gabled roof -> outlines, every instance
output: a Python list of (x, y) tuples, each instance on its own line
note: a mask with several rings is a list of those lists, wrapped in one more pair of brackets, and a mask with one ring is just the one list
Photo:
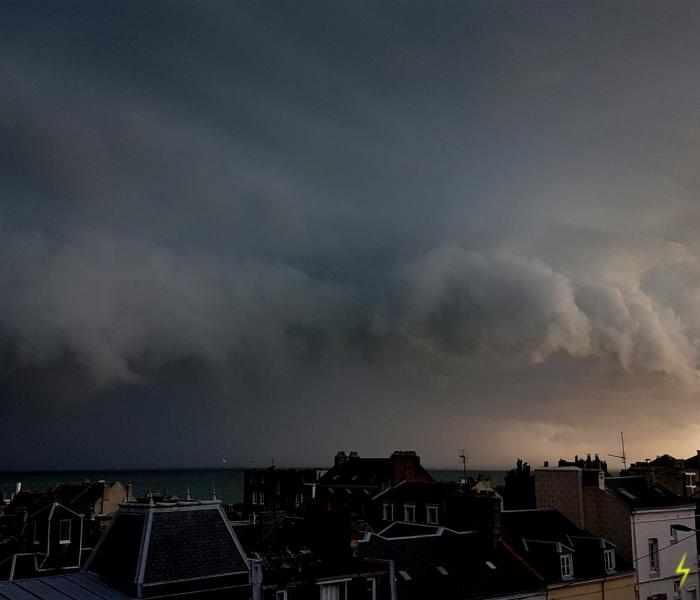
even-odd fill
[(651, 482), (640, 476), (632, 477), (614, 477), (605, 479), (605, 489), (632, 509), (641, 509), (662, 508), (687, 505), (693, 506), (688, 500), (678, 496), (657, 482)]

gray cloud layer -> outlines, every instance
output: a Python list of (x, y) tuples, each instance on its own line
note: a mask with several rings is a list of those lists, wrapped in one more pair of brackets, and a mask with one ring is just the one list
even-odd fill
[[(385, 444), (423, 445), (433, 461), (446, 462), (452, 453), (414, 428), (427, 412), (442, 407), (432, 427), (451, 432), (456, 448), (470, 421), (497, 419), (500, 432), (522, 432), (522, 419), (548, 430), (555, 448), (570, 439), (599, 444), (634, 405), (638, 413), (666, 398), (671, 423), (697, 394), (700, 275), (697, 202), (698, 94), (694, 66), (700, 10), (687, 4), (662, 7), (675, 33), (659, 24), (660, 5), (466, 4), (439, 7), (344, 5), (175, 4), (86, 4), (65, 7), (25, 4), (5, 7), (1, 26), (0, 169), (0, 333), (4, 350), (3, 385), (10, 421), (30, 423), (30, 414), (69, 415), (60, 407), (117, 397), (124, 407), (136, 397), (185, 411), (189, 389), (199, 389), (202, 408), (222, 411), (237, 437), (236, 453), (261, 452), (282, 415), (318, 420), (324, 451), (343, 441), (382, 449)], [(491, 442), (475, 437), (486, 461), (509, 461), (517, 443), (538, 443), (522, 436), (490, 456)], [(398, 434), (365, 425), (377, 411), (388, 420), (403, 412)], [(320, 417), (353, 405), (346, 432), (336, 430)], [(246, 430), (260, 411), (269, 411), (270, 428), (251, 436)], [(23, 458), (22, 435), (10, 432), (15, 450), (7, 460), (41, 465)], [(599, 407), (581, 424), (568, 419), (583, 402)], [(665, 432), (635, 421), (641, 440), (650, 431), (665, 443)], [(109, 430), (109, 420), (73, 416), (76, 431), (97, 420)], [(205, 463), (206, 443), (193, 439), (189, 450)], [(164, 441), (172, 438), (153, 415), (148, 422)], [(314, 462), (323, 459), (308, 448), (291, 457)], [(282, 437), (303, 446), (297, 425)], [(25, 375), (46, 383), (28, 394)], [(203, 420), (196, 429), (203, 439), (215, 424)], [(139, 461), (142, 444), (122, 460)]]

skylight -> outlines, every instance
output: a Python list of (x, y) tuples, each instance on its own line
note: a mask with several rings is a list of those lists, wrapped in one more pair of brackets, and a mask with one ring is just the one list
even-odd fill
[(448, 573), (446, 569), (442, 566), (438, 565), (436, 568), (440, 574), (441, 573), (443, 575), (448, 575)]
[(399, 573), (404, 580), (407, 581), (411, 581), (412, 579), (411, 577), (406, 571), (400, 570)]
[(620, 488), (620, 492), (627, 497), (633, 500), (636, 500), (637, 498), (636, 496), (627, 490), (623, 488)]
[(496, 568), (495, 564), (490, 561), (485, 561), (485, 563), (490, 569), (495, 570), (496, 570)]

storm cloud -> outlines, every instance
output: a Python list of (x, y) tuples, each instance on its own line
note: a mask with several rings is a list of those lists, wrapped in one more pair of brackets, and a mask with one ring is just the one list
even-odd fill
[[(0, 336), (6, 467), (39, 466), (44, 458), (28, 453), (28, 439), (50, 440), (60, 426), (73, 433), (96, 426), (109, 437), (125, 414), (147, 404), (175, 416), (144, 412), (133, 447), (114, 457), (98, 436), (92, 466), (210, 464), (211, 456), (233, 454), (241, 464), (282, 444), (288, 461), (318, 463), (342, 444), (384, 453), (396, 446), (416, 447), (432, 464), (448, 464), (467, 438), (477, 462), (505, 465), (529, 444), (536, 459), (571, 442), (602, 453), (615, 449), (614, 433), (628, 426), (641, 452), (691, 452), (672, 433), (690, 427), (680, 416), (697, 401), (700, 333), (700, 213), (697, 206), (700, 90), (695, 78), (700, 8), (685, 4), (446, 4), (434, 6), (392, 4), (123, 3), (9, 4), (2, 8), (0, 82)], [(67, 444), (51, 466), (84, 465), (81, 449)], [(661, 423), (643, 419), (661, 402), (667, 413)], [(312, 448), (303, 437), (312, 422), (321, 444)], [(189, 442), (171, 455), (161, 449), (184, 436)]]

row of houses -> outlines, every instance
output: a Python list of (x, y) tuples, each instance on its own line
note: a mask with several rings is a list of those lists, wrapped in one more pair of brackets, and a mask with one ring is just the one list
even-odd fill
[[(246, 598), (256, 600), (416, 600), (435, 596), (447, 600), (496, 599), (697, 600), (698, 578), (694, 502), (678, 495), (651, 478), (640, 476), (610, 477), (601, 460), (533, 469), (533, 507), (504, 510), (502, 494), (484, 476), (470, 482), (435, 482), (413, 451), (399, 451), (386, 458), (362, 458), (356, 453), (339, 452), (329, 469), (250, 469), (245, 474), (244, 502), (233, 511), (216, 501), (169, 500), (151, 497), (136, 500), (127, 494), (94, 547), (86, 551), (80, 531), (87, 516), (55, 501), (27, 516), (26, 522), (50, 522), (46, 551), (41, 536), (32, 557), (42, 565), (42, 570), (24, 573), (19, 552), (14, 555), (14, 570), (0, 586), (0, 598), (209, 598)], [(33, 542), (33, 527), (26, 526), (27, 540)], [(70, 555), (78, 561), (61, 564)]]

